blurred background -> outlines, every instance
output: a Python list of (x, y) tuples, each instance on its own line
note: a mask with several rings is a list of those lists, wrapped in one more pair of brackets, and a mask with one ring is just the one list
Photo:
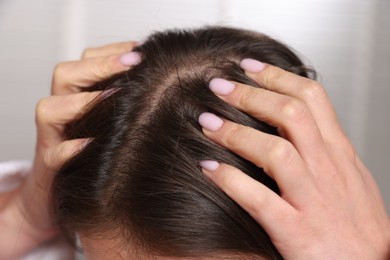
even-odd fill
[(298, 0), (292, 1), (284, 0), (144, 0), (140, 1), (132, 0), (0, 0), (0, 161), (15, 160), (31, 160), (34, 152), (35, 135), (34, 114), (35, 104), (41, 98), (49, 94), (52, 70), (57, 62), (64, 60), (78, 59), (83, 49), (87, 47), (128, 40), (141, 40), (152, 32), (169, 28), (196, 27), (215, 24), (236, 26), (260, 31), (288, 44), (309, 64), (319, 72), (319, 80), (327, 90), (335, 106), (340, 122), (356, 147), (360, 155), (377, 180), (390, 213), (390, 119), (388, 115), (390, 111), (390, 0)]

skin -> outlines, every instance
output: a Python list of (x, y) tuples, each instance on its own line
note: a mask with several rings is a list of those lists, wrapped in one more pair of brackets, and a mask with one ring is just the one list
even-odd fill
[[(270, 136), (252, 129), (207, 115), (200, 121), (205, 135), (261, 167), (277, 182), (281, 190), (281, 197), (232, 166), (210, 161), (201, 163), (204, 173), (261, 224), (285, 259), (385, 259), (389, 256), (390, 240), (390, 223), (378, 189), (371, 175), (360, 160), (350, 142), (337, 122), (335, 113), (327, 95), (319, 84), (269, 65), (259, 65), (252, 61), (241, 63), (248, 75), (265, 89), (257, 89), (234, 82), (229, 91), (217, 91), (217, 87), (210, 88), (224, 101), (248, 113), (277, 127), (282, 137)], [(48, 205), (49, 191), (53, 175), (61, 164), (80, 150), (88, 140), (65, 140), (63, 136), (64, 125), (78, 115), (89, 102), (98, 97), (100, 93), (80, 93), (81, 89), (120, 71), (130, 69), (131, 65), (123, 65), (123, 56), (132, 50), (134, 42), (117, 44), (86, 50), (80, 61), (62, 63), (57, 66), (53, 78), (52, 95), (39, 102), (36, 110), (38, 134), (36, 155), (31, 173), (20, 188), (0, 197), (0, 242), (1, 258), (15, 259), (48, 240), (58, 235), (58, 229), (52, 223)], [(87, 239), (81, 233), (81, 238), (87, 256), (94, 260), (105, 255), (119, 257), (123, 252), (103, 240)], [(102, 244), (109, 247), (106, 251), (97, 250)], [(259, 101), (265, 105), (258, 106)]]
[(205, 174), (261, 224), (269, 235), (277, 249), (285, 259), (390, 259), (390, 223), (378, 188), (372, 176), (358, 157), (354, 148), (340, 127), (330, 100), (323, 88), (316, 82), (282, 70), (276, 67), (248, 59), (241, 62), (241, 66), (249, 77), (256, 81), (262, 88), (256, 88), (235, 82), (215, 84), (210, 84), (210, 89), (226, 102), (243, 111), (278, 128), (281, 137), (272, 136), (244, 126), (206, 114), (201, 115), (199, 120), (207, 137), (261, 167), (278, 183), (281, 191), (280, 197), (260, 183), (252, 179), (234, 167), (213, 161), (200, 162)]
[(48, 205), (50, 188), (55, 172), (62, 163), (80, 150), (89, 140), (84, 139), (72, 140), (65, 140), (63, 135), (65, 125), (74, 119), (83, 109), (86, 105), (99, 96), (101, 92), (86, 92), (80, 93), (82, 89), (114, 74), (131, 68), (131, 63), (126, 57), (136, 44), (135, 42), (123, 42), (97, 48), (91, 48), (84, 51), (81, 60), (77, 61), (64, 62), (57, 65), (54, 71), (50, 96), (39, 101), (36, 108), (37, 143), (34, 162), (30, 173), (19, 188), (9, 193), (0, 195), (0, 224), (1, 228), (0, 237), (0, 259), (16, 259), (45, 242), (58, 235), (58, 229), (54, 226)]

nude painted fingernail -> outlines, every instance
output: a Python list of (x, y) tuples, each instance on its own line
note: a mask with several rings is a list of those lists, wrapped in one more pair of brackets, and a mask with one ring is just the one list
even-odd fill
[(210, 160), (203, 160), (199, 162), (199, 164), (201, 167), (202, 168), (209, 171), (214, 171), (218, 168), (220, 164), (216, 161)]
[(218, 95), (223, 95), (221, 96), (228, 95), (234, 90), (235, 86), (235, 84), (227, 80), (220, 78), (213, 78), (209, 83), (209, 87), (211, 91)]
[(240, 67), (246, 71), (253, 73), (257, 73), (262, 71), (265, 67), (265, 64), (261, 62), (250, 58), (245, 58), (247, 59), (243, 59), (240, 63)]
[(222, 126), (223, 124), (223, 120), (211, 113), (205, 112), (200, 115), (198, 120), (200, 125), (207, 130), (214, 132), (219, 130)]
[(80, 144), (79, 145), (78, 149), (81, 150), (82, 150), (92, 142), (93, 140), (92, 138), (89, 138), (82, 140)]
[(130, 53), (126, 53), (121, 56), (120, 55), (119, 62), (124, 66), (133, 66), (139, 64), (141, 61), (141, 57), (140, 53), (136, 52), (128, 52)]

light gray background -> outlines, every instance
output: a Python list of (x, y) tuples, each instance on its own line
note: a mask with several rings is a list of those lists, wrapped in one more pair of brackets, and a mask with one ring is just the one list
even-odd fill
[(77, 59), (85, 47), (132, 39), (139, 40), (156, 30), (175, 27), (190, 27), (208, 24), (235, 25), (264, 32), (287, 43), (299, 52), (306, 61), (317, 69), (320, 75), (320, 81), (328, 91), (335, 106), (342, 125), (356, 147), (360, 155), (378, 182), (386, 202), (387, 208), (390, 212), (390, 192), (388, 188), (390, 181), (390, 122), (388, 114), (390, 110), (390, 1), (386, 0), (284, 0), (195, 0), (191, 1), (173, 0), (112, 0), (0, 0), (0, 153), (0, 161), (23, 159), (32, 160), (35, 139), (34, 110), (36, 102), (42, 97), (48, 95), (53, 67), (60, 60)]

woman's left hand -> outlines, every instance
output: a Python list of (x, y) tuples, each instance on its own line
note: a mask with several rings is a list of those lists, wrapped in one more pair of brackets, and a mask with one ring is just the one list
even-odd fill
[(232, 166), (214, 161), (199, 162), (205, 174), (261, 224), (270, 237), (276, 247), (285, 259), (390, 259), (390, 223), (378, 188), (373, 178), (361, 161), (337, 121), (335, 112), (325, 91), (317, 82), (251, 59), (246, 59), (241, 62), (241, 66), (249, 77), (256, 81), (262, 88), (257, 88), (216, 78), (210, 82), (210, 89), (223, 100), (258, 119), (277, 127), (282, 137), (270, 135), (245, 126), (221, 119), (212, 114), (206, 113), (200, 116), (199, 121), (206, 136), (260, 167), (277, 182), (280, 189), (280, 196), (268, 188)]

